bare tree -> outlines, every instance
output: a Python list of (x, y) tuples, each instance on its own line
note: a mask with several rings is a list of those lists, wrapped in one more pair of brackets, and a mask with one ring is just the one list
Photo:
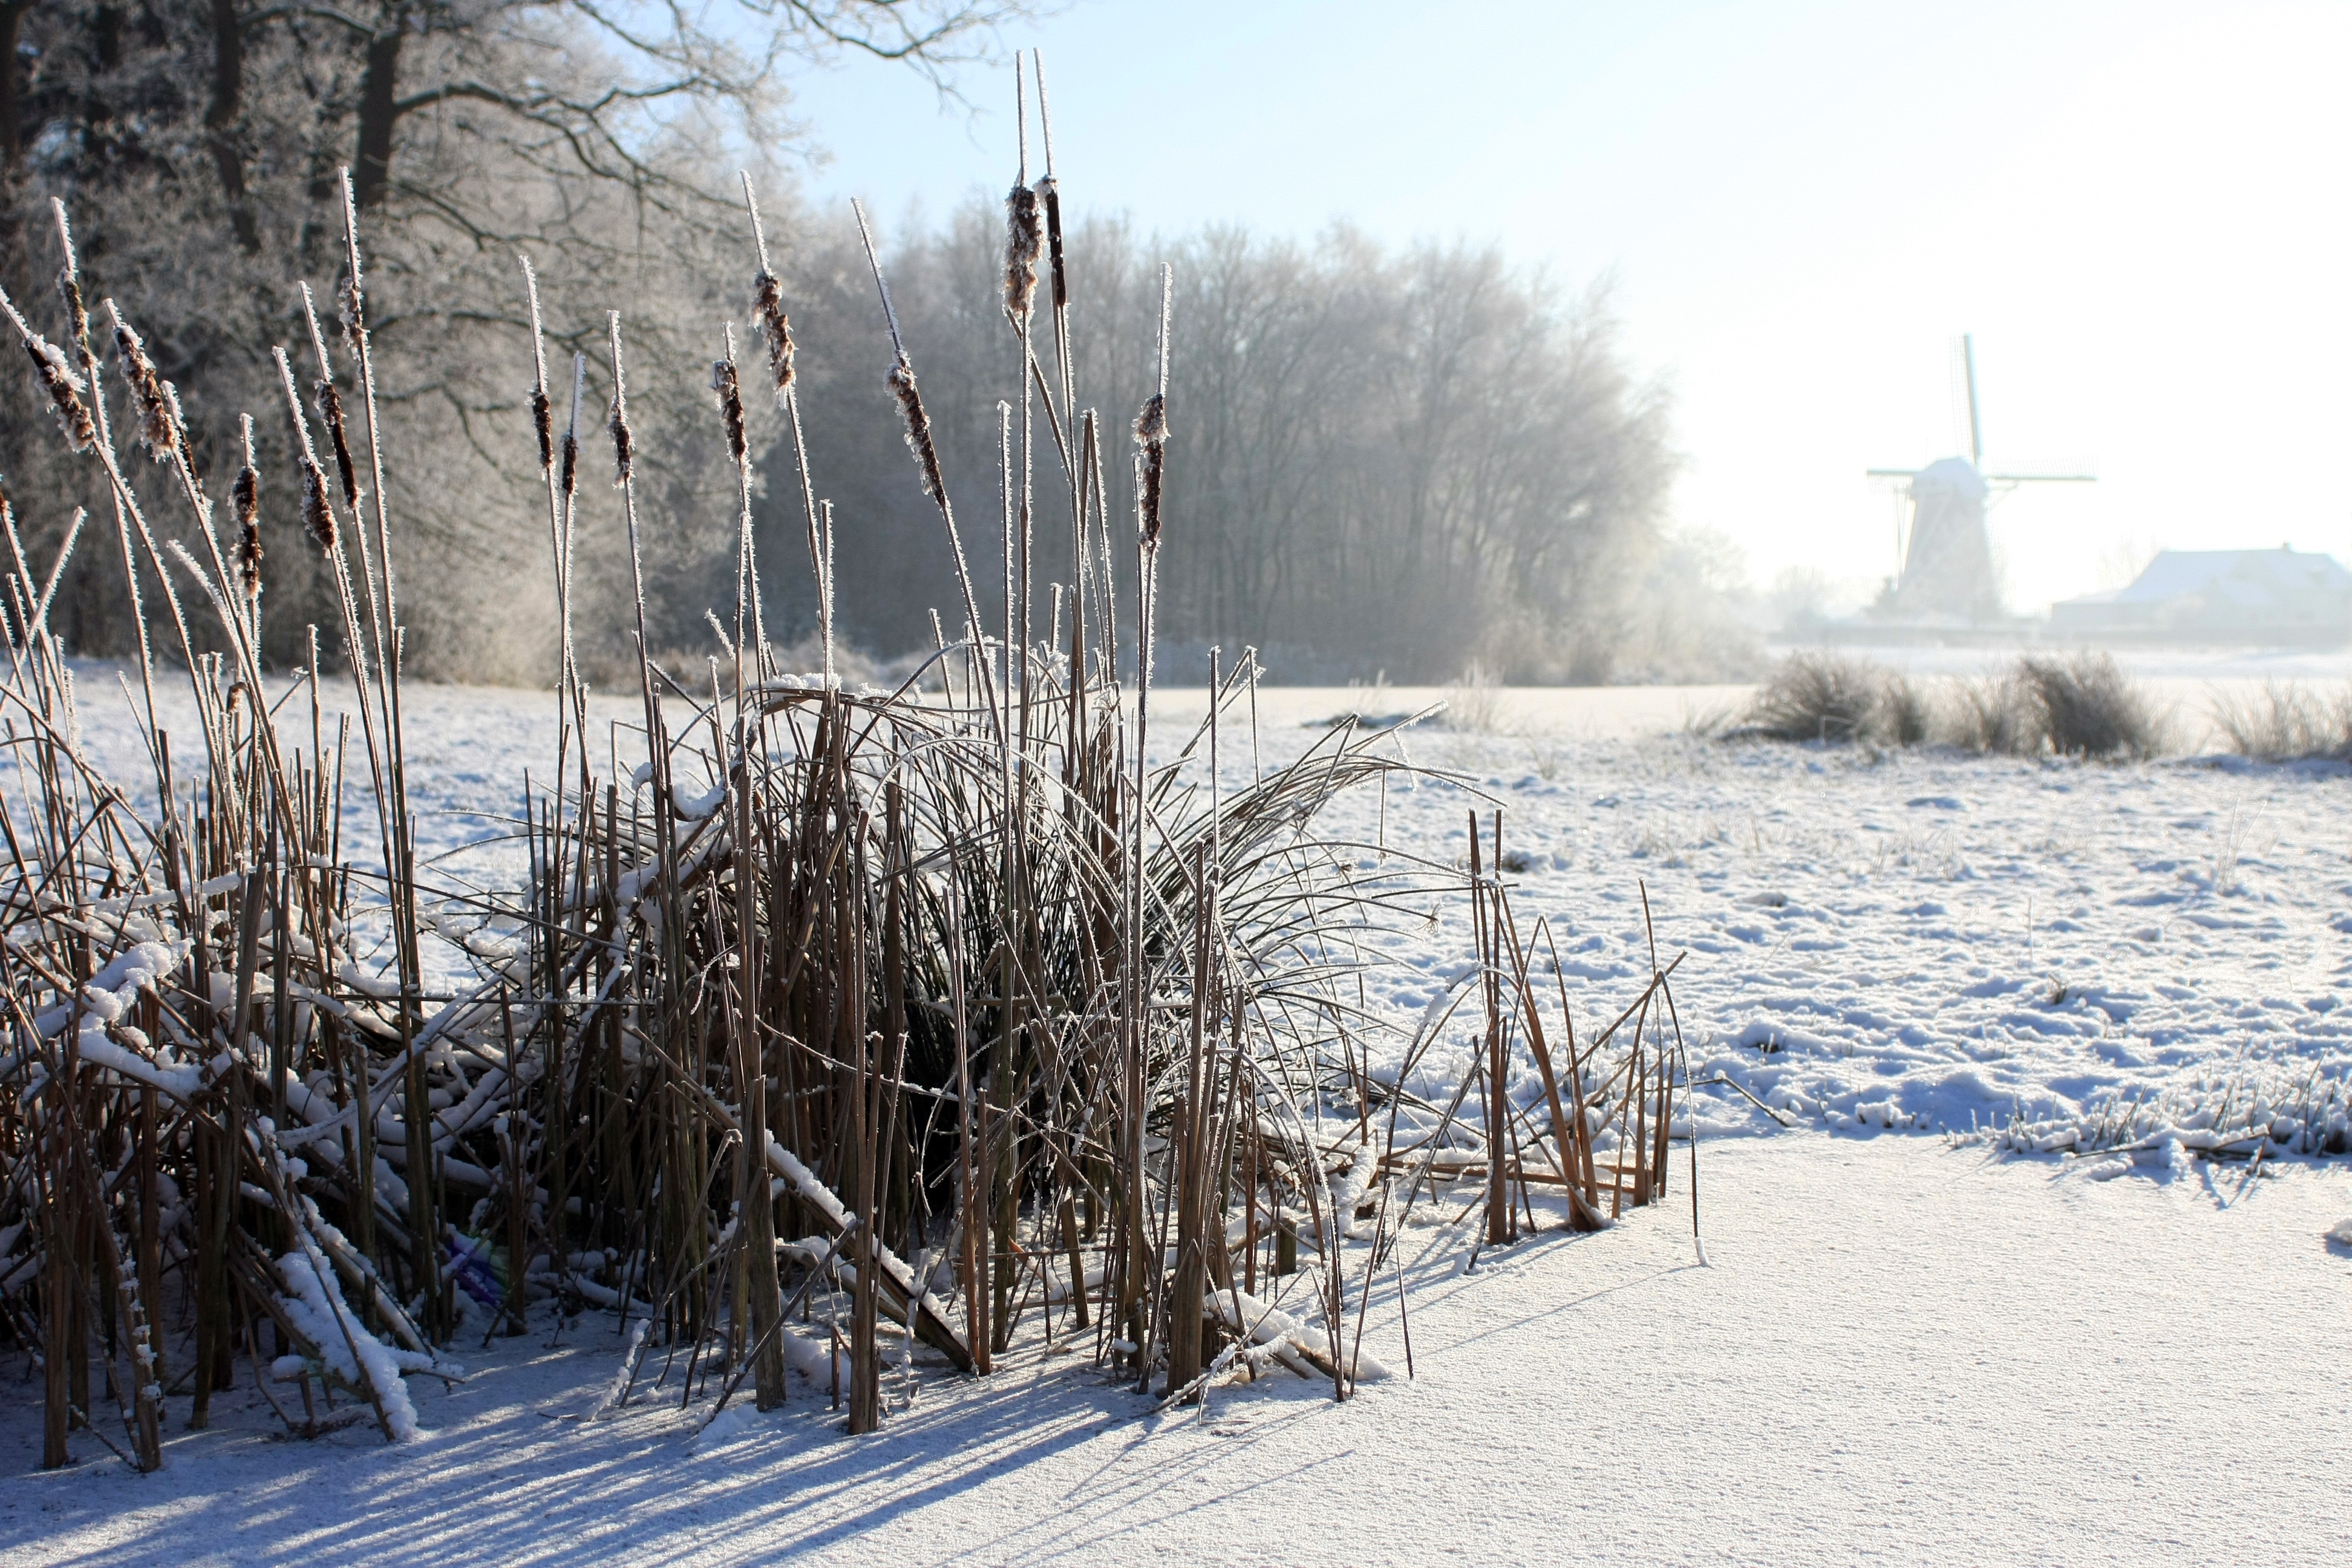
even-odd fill
[[(595, 0), (207, 0), (205, 5), (1, 0), (0, 141), (0, 278), (18, 298), (37, 299), (59, 261), (49, 198), (71, 204), (90, 297), (115, 296), (191, 405), (221, 422), (194, 431), (200, 468), (215, 471), (233, 451), (236, 410), (256, 414), (268, 474), (281, 476), (289, 428), (272, 389), (271, 344), (308, 344), (294, 302), (299, 280), (332, 297), (346, 169), (373, 254), (369, 288), (390, 437), (408, 447), (399, 470), (421, 480), (395, 499), (394, 522), (417, 555), (415, 612), (419, 657), (452, 674), (507, 678), (531, 671), (544, 632), (487, 584), (512, 584), (532, 542), (524, 526), (536, 449), (521, 414), (530, 358), (514, 257), (537, 258), (558, 343), (587, 344), (610, 304), (626, 302), (648, 374), (634, 395), (669, 526), (654, 530), (656, 587), (680, 601), (674, 620), (691, 625), (701, 536), (723, 521), (724, 487), (698, 460), (709, 440), (704, 323), (746, 287), (747, 248), (734, 171), (751, 161), (780, 218), (791, 217), (790, 181), (769, 161), (804, 132), (789, 118), (791, 72), (843, 54), (897, 60), (951, 91), (957, 68), (993, 51), (995, 26), (1019, 5), (961, 0), (726, 0), (693, 6)], [(0, 393), (12, 489), (36, 539), (55, 535), (74, 504), (96, 499), (87, 468), (15, 437), (42, 411), (22, 384)], [(289, 506), (266, 507), (270, 587), (264, 637), (274, 658), (300, 657), (308, 620), (331, 622)], [(95, 652), (128, 646), (121, 563), (86, 550), (63, 595), (58, 621), (77, 645)]]

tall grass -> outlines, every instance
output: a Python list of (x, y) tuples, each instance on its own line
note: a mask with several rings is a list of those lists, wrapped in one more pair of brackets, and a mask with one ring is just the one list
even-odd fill
[(1741, 730), (1768, 738), (1785, 741), (1848, 742), (1863, 737), (1874, 725), (1888, 689), (1884, 672), (1861, 661), (1817, 653), (1796, 653), (1783, 659), (1759, 690), (1740, 721)]
[(1474, 734), (1493, 734), (1503, 726), (1507, 700), (1501, 683), (1493, 670), (1475, 658), (1465, 666), (1460, 677), (1444, 689), (1441, 721), (1450, 730)]
[(2043, 744), (2057, 755), (2091, 757), (2147, 757), (2159, 749), (2161, 725), (2147, 696), (2125, 679), (2110, 655), (2084, 653), (2064, 659), (2029, 658), (2019, 660), (2016, 680), (2034, 707)]
[(2317, 761), (2352, 761), (2352, 692), (2323, 693), (2295, 683), (2269, 681), (2254, 692), (2241, 696), (2217, 695), (2210, 712), (2215, 729), (2234, 752), (2261, 762)]
[[(152, 508), (121, 462), (86, 321), (69, 290), (66, 350), (0, 297), (67, 435), (104, 467), (130, 587), (169, 595), (183, 675), (142, 653), (136, 722), (152, 769), (143, 804), (95, 770), (78, 743), (80, 696), (45, 615), (61, 558), (37, 572), (9, 526), (5, 867), (6, 1037), (0, 1057), (0, 1331), (40, 1358), (48, 1465), (115, 1399), (133, 1465), (154, 1468), (167, 1401), (205, 1426), (211, 1394), (247, 1374), (293, 1433), (332, 1426), (337, 1391), (392, 1439), (415, 1428), (404, 1376), (439, 1372), (462, 1321), (521, 1333), (533, 1300), (605, 1307), (638, 1325), (605, 1408), (676, 1380), (679, 1398), (781, 1404), (814, 1361), (843, 1382), (853, 1432), (888, 1415), (882, 1324), (973, 1375), (1025, 1343), (1081, 1347), (1113, 1377), (1181, 1399), (1238, 1363), (1288, 1366), (1350, 1392), (1376, 1273), (1420, 1190), (1479, 1167), (1490, 1243), (1534, 1221), (1530, 1184), (1563, 1184), (1578, 1226), (1660, 1195), (1680, 1055), (1665, 973), (1580, 1049), (1561, 989), (1555, 1031), (1509, 906), (1498, 822), (1472, 875), (1318, 834), (1325, 805), (1401, 768), (1383, 736), (1346, 721), (1286, 764), (1222, 768), (1258, 674), (1252, 652), (1212, 671), (1213, 702), (1198, 730), (1146, 750), (1155, 560), (1184, 545), (1164, 387), (1138, 415), (1134, 512), (1114, 504), (1096, 412), (1076, 397), (1058, 198), (1010, 205), (1007, 358), (1021, 400), (1003, 406), (998, 553), (1007, 569), (1007, 622), (984, 626), (904, 340), (884, 375), (961, 579), (962, 624), (891, 689), (846, 689), (831, 639), (830, 507), (807, 481), (785, 304), (761, 241), (744, 277), (802, 482), (796, 500), (824, 611), (814, 673), (793, 672), (762, 630), (740, 364), (730, 325), (715, 331), (714, 396), (742, 503), (734, 600), (700, 668), (656, 657), (636, 600), (637, 767), (594, 758), (571, 620), (573, 540), (607, 491), (581, 479), (609, 458), (634, 561), (641, 531), (622, 315), (603, 334), (612, 395), (599, 438), (581, 363), (551, 363), (527, 266), (532, 426), (562, 630), (553, 679), (558, 739), (512, 826), (529, 874), (503, 896), (439, 885), (418, 861), (407, 795), (394, 517), (399, 479), (383, 467), (359, 230), (347, 198), (339, 341), (310, 319), (310, 408), (278, 351), (301, 502), (339, 597), (348, 691), (332, 697), (317, 657), (292, 688), (264, 679), (249, 562), (222, 557), (168, 384), (134, 378), (142, 430), (203, 553), (160, 544)], [(1440, 1042), (1426, 1027), (1381, 1076), (1358, 975), (1383, 927), (1417, 928), (1433, 898), (1468, 892), (1477, 911), (1482, 1053), (1443, 1112), (1405, 1088)], [(1074, 569), (1039, 637), (1027, 530), (1041, 489), (1076, 525)], [(424, 947), (456, 910), (516, 934), (465, 939), (478, 967), (452, 995), (428, 994)], [(1124, 525), (1143, 536), (1141, 579), (1117, 594), (1107, 542)], [(848, 1323), (840, 1350), (792, 1317), (819, 1296)], [(184, 677), (196, 719), (175, 735), (154, 689)], [(1540, 1116), (1507, 1093), (1524, 1058), (1546, 1084)], [(1132, 694), (1116, 680), (1121, 636), (1142, 650)], [(1034, 310), (1041, 220), (1053, 309)]]
[(1869, 661), (1804, 650), (1783, 658), (1740, 716), (1722, 732), (1791, 742), (1858, 742), (1886, 746), (1943, 745), (1973, 752), (2105, 758), (2151, 756), (2165, 743), (2164, 723), (2143, 690), (2126, 680), (2107, 654), (2081, 654), (2066, 659), (2030, 657), (1983, 676), (1922, 682)]

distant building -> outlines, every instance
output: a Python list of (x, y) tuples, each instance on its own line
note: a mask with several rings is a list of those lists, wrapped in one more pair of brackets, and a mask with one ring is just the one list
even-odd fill
[(1993, 621), (2002, 616), (1999, 581), (1993, 563), (1986, 514), (1990, 488), (1971, 458), (1945, 458), (1905, 476), (1913, 515), (1901, 574), (1871, 610), (1874, 619), (1928, 622), (1940, 617), (1958, 617), (1964, 622)]
[(2059, 602), (2052, 606), (2052, 636), (2085, 640), (2250, 643), (2269, 646), (2338, 645), (2352, 639), (2352, 573), (2326, 553), (2296, 552), (2283, 546), (2276, 550), (2161, 551), (2134, 582), (2124, 588)]

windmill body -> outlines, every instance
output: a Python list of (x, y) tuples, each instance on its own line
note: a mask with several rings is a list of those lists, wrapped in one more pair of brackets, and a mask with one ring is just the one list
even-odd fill
[(2002, 612), (1998, 577), (1992, 558), (1987, 516), (1990, 486), (1970, 459), (1955, 457), (1937, 460), (1909, 478), (1911, 521), (1900, 574), (1881, 607), (1906, 619), (1958, 616), (1972, 621), (1997, 618)]
[(2006, 623), (1986, 515), (1991, 500), (2022, 482), (2091, 481), (2089, 474), (1985, 473), (1971, 337), (1962, 338), (1970, 454), (1943, 458), (1917, 469), (1873, 468), (1868, 477), (1903, 481), (1909, 510), (1907, 538), (1899, 550), (1899, 571), (1869, 613), (1869, 619), (1883, 626), (1989, 626)]

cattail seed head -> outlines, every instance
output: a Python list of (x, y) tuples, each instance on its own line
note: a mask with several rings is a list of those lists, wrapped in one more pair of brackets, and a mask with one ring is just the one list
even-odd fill
[(944, 482), (932, 433), (909, 363), (903, 355), (896, 360), (886, 380), (900, 406), (907, 428), (906, 443), (918, 462), (925, 494), (938, 503), (945, 504)]
[(332, 555), (337, 544), (337, 524), (327, 493), (325, 477), (319, 464), (305, 454), (300, 459), (303, 479), (302, 517), (307, 531), (323, 555)]
[(1168, 434), (1163, 395), (1155, 394), (1146, 401), (1135, 423), (1135, 438), (1138, 445), (1149, 449), (1156, 446), (1164, 446)]
[(1164, 479), (1165, 453), (1169, 432), (1166, 419), (1164, 395), (1155, 394), (1146, 401), (1135, 423), (1134, 439), (1142, 449), (1140, 509), (1143, 543), (1149, 547), (1157, 547), (1161, 529), (1161, 507)]
[(782, 307), (781, 282), (772, 272), (762, 269), (755, 279), (754, 327), (766, 340), (774, 395), (781, 403), (793, 380), (795, 346), (787, 316)]
[(625, 415), (625, 405), (617, 391), (609, 407), (608, 428), (614, 439), (615, 460), (615, 487), (625, 486), (633, 479), (633, 437)]
[(345, 506), (356, 515), (360, 494), (355, 468), (348, 441), (344, 415), (339, 393), (331, 382), (323, 376), (314, 383), (315, 405), (330, 436), (332, 451), (337, 464)]
[(74, 372), (64, 352), (37, 333), (27, 336), (26, 346), (37, 377), (50, 399), (69, 446), (75, 451), (88, 450), (95, 445), (98, 434), (89, 409), (81, 398), (82, 383)]
[(140, 414), (139, 444), (144, 446), (157, 461), (165, 460), (187, 444), (174, 386), (161, 377), (137, 333), (117, 317), (113, 335), (126, 379)]
[(740, 465), (745, 461), (748, 449), (743, 409), (740, 391), (740, 379), (736, 365), (730, 360), (721, 359), (712, 362), (712, 385), (722, 418), (731, 458)]
[(337, 294), (339, 321), (348, 344), (355, 361), (362, 357), (365, 333), (362, 299), (360, 281), (356, 275), (347, 272), (339, 282)]
[(1067, 289), (1064, 238), (1057, 184), (1050, 174), (1037, 181), (1035, 190), (1044, 205), (1054, 309), (1060, 310), (1067, 306), (1069, 297)]
[(76, 270), (69, 258), (68, 265), (59, 273), (57, 279), (57, 288), (67, 310), (68, 321), (74, 342), (78, 344), (86, 343), (89, 336), (89, 322), (87, 310)]
[(554, 455), (551, 402), (543, 386), (534, 386), (530, 395), (530, 406), (538, 440), (542, 473), (546, 472), (553, 466)]
[(261, 563), (263, 553), (257, 519), (258, 475), (249, 463), (240, 468), (232, 488), (233, 507), (239, 531), (236, 553), (236, 565), (240, 586), (248, 602), (257, 596), (261, 590)]
[(1038, 194), (1028, 185), (1015, 184), (1006, 197), (1007, 234), (1005, 256), (1005, 307), (1016, 322), (1026, 322), (1033, 310), (1037, 280), (1037, 261), (1042, 248)]
[(561, 459), (560, 480), (562, 494), (567, 500), (576, 493), (579, 445), (576, 437), (568, 428), (562, 439), (560, 453)]

